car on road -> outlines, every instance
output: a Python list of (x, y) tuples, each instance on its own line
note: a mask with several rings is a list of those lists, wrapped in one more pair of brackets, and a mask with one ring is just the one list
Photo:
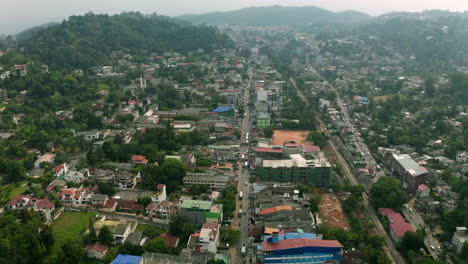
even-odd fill
[(435, 250), (435, 247), (434, 246), (430, 246), (431, 251), (432, 250)]

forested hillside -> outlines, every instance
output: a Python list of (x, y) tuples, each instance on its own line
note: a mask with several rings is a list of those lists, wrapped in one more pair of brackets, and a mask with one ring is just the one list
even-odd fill
[(428, 12), (415, 14), (407, 13), (385, 15), (376, 19), (372, 22), (361, 27), (356, 32), (372, 42), (380, 42), (376, 46), (389, 45), (404, 56), (415, 56), (415, 59), (422, 62), (434, 64), (433, 66), (446, 63), (455, 63), (460, 64), (468, 62), (468, 33), (465, 28), (468, 23), (468, 16), (463, 14), (456, 13), (428, 11)]
[(144, 55), (154, 52), (174, 51), (184, 53), (201, 49), (208, 51), (232, 46), (232, 42), (226, 35), (218, 33), (214, 28), (203, 26), (195, 26), (183, 23), (176, 20), (155, 15), (143, 15), (139, 13), (124, 13), (114, 16), (89, 14), (82, 16), (73, 16), (58, 25), (45, 28), (41, 30), (37, 30), (31, 34), (22, 34), (30, 37), (22, 39), (20, 43), (27, 55), (34, 59), (46, 63), (53, 69), (63, 69), (75, 67), (84, 69), (93, 66), (108, 64), (112, 51), (127, 50), (136, 55)]
[(300, 27), (315, 24), (347, 24), (358, 23), (368, 21), (371, 17), (366, 14), (354, 11), (348, 11), (336, 13), (321, 8), (309, 6), (303, 7), (292, 7), (273, 6), (269, 7), (258, 7), (248, 8), (227, 12), (219, 12), (197, 15), (184, 15), (179, 18), (196, 23), (219, 24), (245, 25), (254, 26), (298, 26)]

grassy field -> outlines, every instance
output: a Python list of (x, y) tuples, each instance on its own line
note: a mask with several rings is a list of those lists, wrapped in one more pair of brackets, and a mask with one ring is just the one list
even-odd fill
[(27, 189), (28, 188), (25, 181), (21, 182), (15, 183), (10, 184), (0, 187), (0, 200), (3, 201), (7, 201), (19, 195), (24, 193)]
[(58, 219), (53, 222), (51, 226), (55, 240), (54, 248), (55, 253), (67, 239), (76, 239), (80, 238), (81, 233), (85, 230), (89, 222), (90, 218), (95, 216), (97, 214), (94, 212), (63, 212)]

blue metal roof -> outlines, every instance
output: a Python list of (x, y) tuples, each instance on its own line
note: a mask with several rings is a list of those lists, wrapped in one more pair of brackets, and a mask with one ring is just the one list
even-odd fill
[(230, 106), (228, 107), (217, 107), (217, 108), (213, 110), (213, 112), (217, 112), (219, 113), (226, 112), (232, 109), (235, 109), (235, 106)]
[[(299, 239), (303, 238), (314, 239), (322, 239), (322, 236), (318, 236), (317, 234), (311, 233), (292, 233), (287, 232), (289, 233), (285, 233), (285, 235), (279, 235), (279, 239), (280, 241), (286, 239)], [(264, 236), (264, 241), (271, 241), (272, 235), (266, 235), (268, 236)]]
[(114, 264), (140, 264), (142, 259), (142, 257), (140, 256), (127, 255), (123, 254), (119, 254), (116, 259), (111, 263)]

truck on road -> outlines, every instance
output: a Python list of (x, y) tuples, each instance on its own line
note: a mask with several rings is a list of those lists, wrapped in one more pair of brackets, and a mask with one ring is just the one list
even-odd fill
[(241, 249), (241, 253), (243, 257), (244, 256), (246, 255), (246, 248), (244, 244)]

